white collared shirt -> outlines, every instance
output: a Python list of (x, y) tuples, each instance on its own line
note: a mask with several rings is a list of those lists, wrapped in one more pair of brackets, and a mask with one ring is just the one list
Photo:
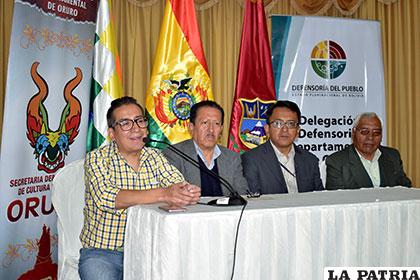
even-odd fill
[(381, 155), (381, 152), (378, 148), (375, 152), (374, 156), (372, 160), (369, 160), (365, 158), (361, 155), (357, 149), (356, 150), (356, 151), (362, 163), (372, 182), (374, 188), (375, 187), (379, 187), (380, 185), (380, 175), (379, 164), (378, 160)]
[(203, 153), (197, 144), (193, 141), (195, 148), (196, 152), (200, 157), (206, 166), (209, 170), (213, 169), (213, 168), (215, 164), (215, 160), (221, 155), (221, 151), (217, 144), (214, 148), (213, 155), (212, 159), (210, 163), (208, 163)]
[(274, 144), (273, 144), (270, 139), (270, 142), (275, 152), (275, 154), (279, 162), (280, 163), (284, 165), (292, 174), (291, 174), (286, 170), (282, 167), (281, 168), (287, 187), (288, 191), (288, 193), (298, 193), (297, 183), (295, 175), (295, 169), (294, 162), (295, 150), (293, 144), (287, 156), (280, 152)]

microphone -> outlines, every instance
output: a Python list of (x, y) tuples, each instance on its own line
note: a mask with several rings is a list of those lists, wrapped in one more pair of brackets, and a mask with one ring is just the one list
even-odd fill
[(146, 137), (142, 139), (145, 144), (152, 142), (164, 144), (172, 151), (179, 156), (196, 167), (213, 177), (219, 179), (221, 183), (230, 193), (229, 197), (212, 200), (207, 203), (208, 205), (225, 206), (233, 206), (244, 205), (248, 203), (232, 186), (227, 180), (222, 177), (211, 170), (201, 166), (198, 161), (192, 158), (177, 148), (173, 145), (167, 142), (149, 138), (150, 137)]

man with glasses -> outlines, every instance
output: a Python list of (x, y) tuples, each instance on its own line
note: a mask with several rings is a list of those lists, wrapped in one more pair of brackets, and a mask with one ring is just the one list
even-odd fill
[(340, 189), (355, 189), (367, 187), (402, 186), (411, 186), (411, 181), (405, 174), (399, 152), (395, 149), (386, 147), (380, 145), (382, 138), (382, 125), (378, 116), (375, 113), (370, 112), (363, 113), (356, 117), (352, 130), (352, 140), (353, 144), (338, 152), (336, 152), (327, 157), (326, 162), (327, 169), (326, 188), (331, 190)]
[(126, 208), (137, 204), (166, 203), (175, 208), (197, 203), (200, 197), (200, 191), (199, 187), (186, 183), (181, 173), (167, 161), (165, 157), (157, 150), (145, 147), (143, 139), (148, 135), (147, 124), (143, 109), (132, 97), (123, 97), (113, 101), (107, 113), (108, 133), (112, 142), (87, 154), (85, 161), (85, 179), (86, 189), (85, 194), (84, 225), (80, 237), (83, 248), (80, 250), (79, 273), (81, 279), (123, 279), (123, 254), (126, 219)]
[(301, 115), (299, 107), (293, 102), (289, 101), (279, 100), (268, 109), (266, 115), (266, 123), (264, 126), (265, 133), (269, 137), (269, 141), (243, 154), (242, 157), (245, 177), (247, 178), (249, 187), (252, 192), (259, 192), (260, 194), (293, 193), (314, 191), (323, 189), (317, 157), (311, 153), (294, 145), (294, 141), (298, 138), (299, 130), (299, 122)]
[(217, 144), (223, 131), (224, 111), (220, 105), (213, 101), (206, 100), (195, 104), (190, 108), (190, 120), (188, 128), (192, 138), (174, 145), (178, 149), (190, 157), (199, 162), (201, 169), (200, 169), (168, 149), (164, 150), (164, 154), (172, 164), (177, 167), (188, 181), (201, 187), (201, 196), (221, 196), (230, 194), (229, 190), (221, 185), (220, 180), (203, 171), (204, 168), (212, 171), (224, 179), (240, 194), (246, 194), (248, 190), (247, 182), (243, 175), (243, 170), (240, 155), (228, 149)]

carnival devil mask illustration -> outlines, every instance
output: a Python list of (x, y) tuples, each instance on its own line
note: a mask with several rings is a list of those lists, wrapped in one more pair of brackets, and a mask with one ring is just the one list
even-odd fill
[(48, 173), (53, 173), (64, 166), (64, 160), (69, 150), (69, 146), (73, 143), (78, 134), (81, 118), (81, 103), (73, 94), (73, 90), (79, 85), (82, 79), (82, 71), (75, 66), (76, 76), (67, 83), (64, 87), (63, 95), (66, 102), (66, 105), (61, 114), (60, 124), (58, 129), (54, 131), (50, 129), (47, 108), (43, 105), (49, 93), (48, 84), (38, 72), (39, 62), (33, 62), (31, 69), (31, 76), (39, 91), (29, 101), (27, 108), (27, 137), (34, 150), (35, 157), (38, 161), (38, 170), (42, 170)]

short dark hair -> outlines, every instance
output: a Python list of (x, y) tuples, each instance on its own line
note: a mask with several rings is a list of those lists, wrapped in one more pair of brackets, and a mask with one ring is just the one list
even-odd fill
[(210, 107), (219, 110), (222, 116), (221, 122), (224, 123), (224, 111), (222, 107), (220, 105), (213, 101), (207, 100), (196, 103), (192, 106), (190, 110), (190, 115), (189, 119), (191, 123), (195, 124), (195, 122), (197, 115), (199, 109), (205, 107)]
[(269, 120), (272, 115), (275, 108), (286, 108), (297, 114), (298, 119), (298, 123), (300, 123), (301, 116), (301, 112), (297, 104), (291, 101), (285, 100), (278, 100), (278, 101), (270, 106), (266, 113), (266, 120), (267, 124), (269, 124)]
[(113, 112), (118, 108), (122, 106), (132, 104), (138, 106), (144, 115), (144, 110), (142, 106), (138, 104), (137, 100), (132, 97), (127, 96), (123, 96), (125, 97), (118, 98), (112, 101), (111, 104), (110, 108), (108, 110), (106, 115), (107, 119), (107, 124), (109, 128), (113, 127), (116, 121), (113, 115)]

